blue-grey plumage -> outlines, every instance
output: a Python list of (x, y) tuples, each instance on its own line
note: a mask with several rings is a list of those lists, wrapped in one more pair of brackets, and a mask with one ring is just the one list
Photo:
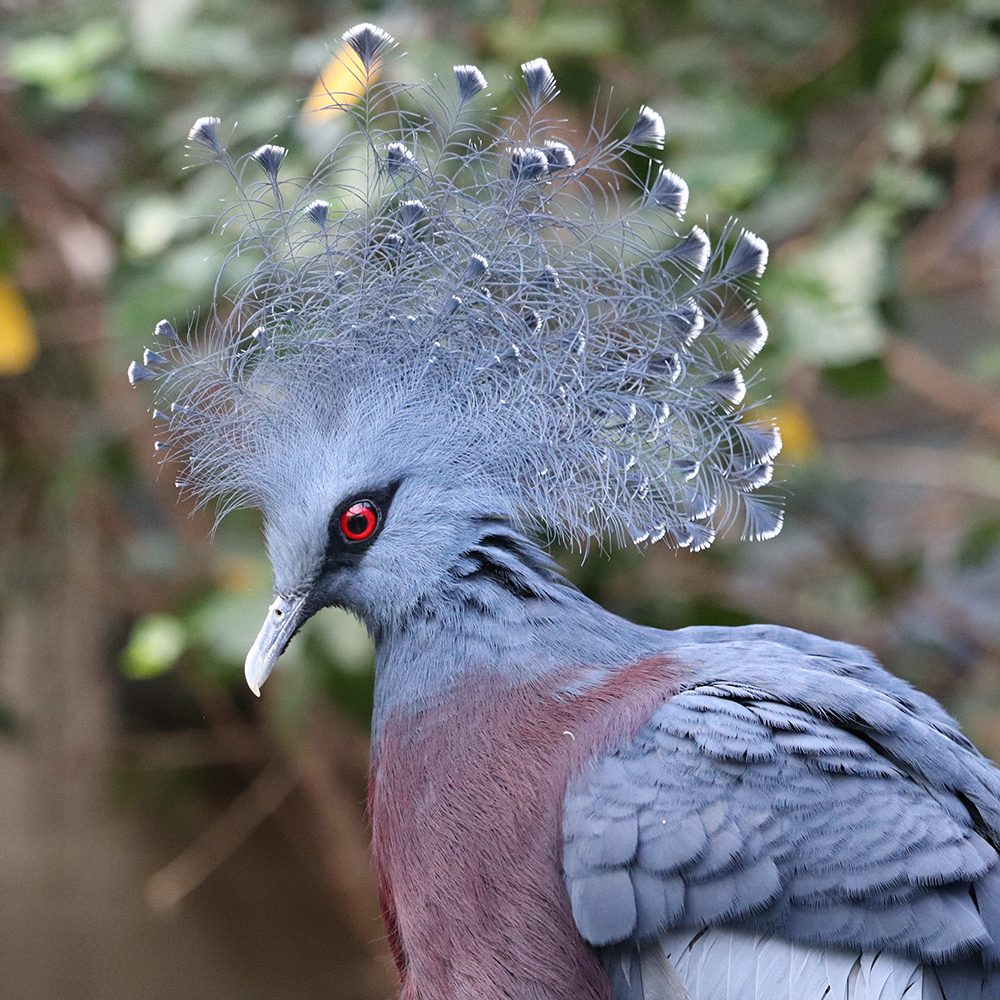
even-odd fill
[[(652, 162), (644, 177), (624, 157), (663, 147), (663, 121), (644, 106), (623, 140), (599, 131), (576, 143), (545, 112), (559, 89), (545, 59), (526, 62), (523, 121), (488, 119), (485, 78), (475, 66), (455, 66), (453, 85), (412, 86), (378, 79), (393, 40), (380, 29), (363, 25), (344, 37), (370, 73), (363, 102), (342, 108), (355, 121), (317, 175), (305, 184), (281, 179), (287, 148), (268, 142), (235, 160), (222, 142), (218, 118), (201, 117), (188, 133), (192, 148), (231, 175), (238, 196), (223, 218), (242, 268), (256, 254), (254, 272), (229, 292), (231, 304), (203, 344), (192, 345), (163, 320), (155, 332), (162, 345), (129, 370), (133, 382), (156, 381), (160, 395), (184, 403), (169, 424), (176, 454), (186, 456), (185, 487), (203, 499), (222, 498), (224, 510), (254, 504), (272, 521), (300, 485), (302, 455), (315, 439), (356, 432), (353, 415), (362, 412), (374, 427), (391, 422), (404, 454), (436, 449), (439, 463), (462, 464), (501, 510), (527, 530), (541, 527), (577, 547), (607, 538), (704, 549), (729, 522), (742, 519), (744, 537), (767, 538), (781, 530), (780, 498), (762, 491), (781, 441), (773, 424), (750, 417), (742, 368), (762, 347), (768, 332), (752, 302), (768, 251), (760, 238), (730, 223), (713, 247), (703, 228), (679, 226), (687, 205), (688, 185), (668, 168)], [(423, 115), (407, 110), (423, 96)]]
[(756, 235), (728, 225), (713, 252), (705, 230), (675, 228), (689, 201), (686, 182), (657, 162), (637, 177), (621, 154), (664, 145), (663, 119), (645, 106), (623, 140), (599, 133), (578, 144), (544, 114), (559, 88), (544, 58), (525, 63), (522, 121), (478, 124), (471, 119), (488, 85), (476, 66), (455, 66), (451, 90), (397, 86), (383, 78), (392, 37), (368, 24), (344, 34), (364, 70), (366, 91), (327, 169), (299, 190), (281, 177), (287, 149), (269, 143), (234, 161), (212, 116), (197, 120), (188, 139), (230, 174), (240, 195), (225, 223), (238, 232), (234, 256), (257, 252), (259, 261), (203, 344), (180, 337), (166, 320), (129, 379), (158, 385), (159, 452), (186, 465), (177, 486), (223, 505), (261, 508), (276, 597), (246, 660), (246, 679), (256, 694), (303, 621), (326, 606), (344, 606), (365, 621), (377, 644), (371, 815), (382, 906), (408, 1000), (995, 1000), (1000, 993), (1000, 777), (941, 708), (852, 647), (776, 627), (658, 631), (618, 619), (573, 589), (531, 536), (539, 529), (584, 547), (593, 539), (705, 549), (735, 516), (749, 539), (767, 539), (781, 530), (780, 504), (766, 493), (782, 441), (774, 425), (747, 419), (745, 366), (764, 345), (768, 330), (752, 299), (768, 250)]
[[(1000, 866), (997, 849), (1000, 826), (1000, 773), (976, 752), (938, 705), (887, 674), (862, 651), (779, 628), (682, 630), (669, 638), (676, 655), (692, 666), (681, 691), (657, 710), (631, 743), (588, 765), (568, 788), (564, 824), (564, 868), (576, 922), (588, 941), (605, 949), (608, 963), (639, 961), (645, 948), (663, 948), (697, 998), (754, 997), (988, 997), (1000, 995)], [(819, 984), (777, 987), (771, 974), (761, 977), (759, 961), (765, 944), (776, 962), (794, 965)], [(866, 964), (889, 954), (899, 958), (876, 988), (868, 982)]]

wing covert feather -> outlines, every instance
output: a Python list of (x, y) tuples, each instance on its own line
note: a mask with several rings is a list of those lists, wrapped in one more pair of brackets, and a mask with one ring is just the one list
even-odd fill
[[(1000, 805), (1000, 774), (968, 744), (940, 708), (929, 714), (900, 681), (871, 684), (872, 668), (753, 640), (686, 647), (694, 664), (690, 685), (661, 706), (628, 745), (591, 762), (567, 790), (563, 830), (564, 869), (575, 919), (584, 937), (597, 947), (656, 939), (677, 928), (733, 927), (775, 939), (876, 954), (882, 949), (927, 963), (951, 963), (970, 955), (992, 967), (1000, 963), (1000, 869), (996, 847)], [(886, 997), (899, 972), (884, 964), (855, 970), (853, 976), (886, 977)], [(766, 949), (756, 959), (766, 965)]]

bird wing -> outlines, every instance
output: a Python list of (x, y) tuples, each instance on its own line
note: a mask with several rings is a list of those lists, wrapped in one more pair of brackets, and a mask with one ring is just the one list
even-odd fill
[[(566, 789), (562, 861), (574, 918), (581, 933), (629, 981), (629, 964), (643, 955), (643, 942), (661, 941), (665, 952), (711, 928), (740, 929), (741, 967), (749, 968), (748, 956), (766, 959), (768, 942), (776, 941), (874, 955), (883, 950), (925, 963), (951, 967), (954, 981), (989, 978), (997, 993), (943, 990), (944, 997), (1000, 996), (1000, 979), (981, 970), (1000, 965), (1000, 773), (978, 753), (941, 710), (927, 711), (922, 698), (867, 660), (854, 662), (834, 643), (811, 649), (763, 639), (723, 641), (714, 633), (711, 641), (680, 642), (671, 652), (691, 670), (686, 686), (655, 711), (631, 742), (590, 762)], [(724, 947), (737, 947), (713, 933), (702, 944), (715, 947), (715, 963)], [(618, 992), (619, 997), (673, 997), (666, 986), (659, 992)], [(953, 965), (971, 955), (974, 967)], [(787, 965), (795, 955), (777, 957)]]

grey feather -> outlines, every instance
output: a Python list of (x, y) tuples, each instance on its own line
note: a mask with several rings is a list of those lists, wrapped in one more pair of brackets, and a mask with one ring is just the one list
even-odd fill
[(330, 203), (323, 199), (315, 199), (304, 208), (304, 214), (317, 226), (322, 229), (326, 227), (329, 215)]
[(394, 39), (382, 29), (370, 23), (362, 23), (351, 28), (342, 35), (342, 39), (353, 49), (360, 59), (367, 72), (371, 72), (380, 59), (384, 51), (394, 45)]
[[(762, 345), (765, 332), (746, 280), (764, 265), (763, 243), (727, 225), (715, 253), (701, 227), (677, 235), (670, 214), (682, 215), (689, 195), (683, 179), (657, 164), (639, 192), (634, 167), (622, 158), (634, 145), (659, 146), (661, 117), (644, 106), (625, 142), (596, 132), (572, 146), (539, 112), (557, 93), (555, 77), (544, 58), (526, 62), (522, 120), (473, 121), (474, 97), (486, 84), (476, 66), (454, 67), (459, 106), (437, 86), (393, 82), (387, 58), (395, 42), (384, 30), (362, 23), (343, 35), (363, 67), (364, 101), (344, 107), (346, 128), (326, 167), (300, 186), (279, 180), (287, 149), (269, 142), (238, 158), (221, 143), (218, 119), (200, 118), (190, 134), (236, 185), (223, 230), (234, 241), (227, 263), (250, 275), (233, 282), (225, 267), (216, 285), (233, 291), (194, 340), (164, 335), (163, 363), (134, 365), (131, 381), (158, 380), (156, 404), (182, 403), (169, 428), (171, 455), (185, 467), (180, 479), (201, 501), (220, 500), (219, 516), (240, 505), (260, 507), (268, 524), (283, 524), (288, 510), (317, 507), (320, 473), (304, 457), (312, 446), (364, 431), (375, 451), (393, 434), (395, 454), (435, 455), (441, 473), (466, 468), (472, 489), (524, 531), (542, 526), (571, 545), (660, 542), (697, 551), (712, 544), (721, 525), (743, 520), (745, 538), (771, 538), (781, 527), (778, 498), (763, 495), (781, 438), (773, 428), (747, 420), (743, 374), (734, 374)], [(364, 163), (361, 174), (337, 169), (340, 161)], [(256, 329), (266, 329), (267, 341), (248, 342)]]
[(608, 871), (595, 871), (584, 876), (570, 881), (569, 892), (574, 911), (583, 915), (583, 924), (579, 929), (586, 939), (596, 945), (604, 944), (620, 940), (629, 936), (635, 928), (636, 916), (634, 893), (627, 873), (621, 868)]
[(220, 120), (217, 116), (204, 116), (195, 121), (188, 134), (188, 140), (203, 146), (217, 154), (221, 152), (222, 148), (218, 132)]
[(510, 150), (510, 179), (514, 181), (538, 181), (547, 177), (549, 172), (549, 159), (544, 150), (531, 147), (518, 147)]
[[(956, 992), (947, 995), (937, 992), (937, 973), (925, 970), (919, 961), (879, 951), (860, 952), (832, 947), (815, 947), (800, 945), (774, 937), (727, 928), (700, 933), (682, 929), (665, 934), (660, 940), (639, 946), (641, 968), (646, 969), (650, 953), (663, 956), (690, 1000), (974, 1000), (980, 1000), (980, 993)], [(616, 1000), (659, 1000), (661, 992), (615, 992)], [(673, 996), (668, 987), (661, 995)]]
[(157, 373), (145, 366), (134, 361), (130, 363), (127, 373), (130, 384), (134, 386), (141, 382), (154, 379), (158, 377)]
[(755, 309), (750, 315), (731, 322), (720, 320), (714, 331), (717, 336), (731, 345), (745, 357), (753, 357), (764, 347), (768, 336), (768, 329), (765, 321)]
[(643, 947), (633, 944), (623, 946), (602, 949), (601, 960), (611, 982), (615, 1000), (691, 1000), (690, 994), (661, 947)]
[(690, 1000), (690, 995), (673, 966), (661, 948), (641, 949), (641, 972), (645, 1000)]
[(461, 103), (465, 103), (478, 93), (486, 89), (488, 83), (481, 71), (475, 65), (457, 65), (453, 67)]
[(154, 329), (154, 336), (171, 343), (179, 343), (179, 338), (174, 328), (170, 322), (165, 319), (158, 321)]
[(733, 277), (742, 277), (746, 276), (761, 277), (767, 264), (768, 250), (766, 243), (755, 234), (747, 230), (742, 230), (737, 237), (734, 247), (726, 262), (725, 269), (726, 273)]
[[(925, 698), (879, 669), (863, 652), (786, 630), (759, 627), (745, 630), (691, 629), (675, 633), (672, 653), (693, 668), (688, 685), (656, 712), (630, 745), (596, 761), (571, 786), (562, 823), (567, 851), (585, 808), (588, 839), (599, 838), (603, 803), (615, 803), (615, 828), (621, 828), (621, 804), (633, 801), (639, 837), (634, 859), (624, 864), (637, 899), (634, 933), (627, 918), (618, 923), (620, 937), (677, 939), (712, 927), (771, 941), (757, 963), (795, 942), (805, 948), (857, 949), (843, 996), (901, 997), (917, 989), (905, 967), (877, 957), (884, 950), (910, 956), (911, 964), (948, 968), (971, 952), (993, 964), (1000, 933), (998, 834), (1000, 774), (971, 748), (939, 707), (923, 715), (912, 709)], [(721, 937), (684, 952), (677, 967), (694, 1000), (725, 995), (717, 979), (731, 944)], [(803, 991), (815, 988), (817, 969), (808, 963), (788, 973)], [(590, 919), (580, 908), (600, 904), (600, 892), (571, 899), (578, 926)], [(653, 885), (658, 878), (669, 890), (681, 908), (664, 906)], [(945, 987), (946, 999), (980, 996)], [(613, 921), (603, 920), (601, 944), (607, 945)], [(655, 791), (651, 797), (628, 783)]]
[(708, 264), (711, 247), (709, 237), (700, 227), (694, 226), (668, 254), (669, 259), (688, 265), (698, 272), (704, 271)]
[(251, 158), (262, 170), (272, 183), (276, 182), (278, 173), (283, 162), (287, 155), (287, 149), (274, 144), (266, 144), (257, 148), (250, 154)]
[(657, 206), (666, 208), (678, 216), (683, 216), (688, 203), (689, 191), (686, 182), (675, 173), (665, 168), (660, 168), (647, 194), (648, 202)]
[(662, 117), (656, 112), (644, 105), (640, 110), (639, 115), (625, 139), (626, 143), (633, 146), (649, 145), (662, 150), (665, 137), (665, 130)]
[(557, 170), (575, 166), (576, 158), (570, 147), (561, 141), (553, 140), (545, 140), (542, 150), (548, 162), (549, 170)]
[(169, 364), (168, 359), (158, 352), (146, 348), (143, 353), (143, 365), (149, 368), (160, 367), (165, 366)]
[(413, 168), (415, 164), (414, 155), (404, 143), (396, 141), (388, 143), (385, 147), (383, 162), (388, 173), (394, 174), (404, 170)]
[(558, 93), (556, 81), (547, 61), (543, 58), (537, 58), (523, 64), (521, 68), (528, 91), (528, 98), (532, 107), (536, 108), (555, 97)]

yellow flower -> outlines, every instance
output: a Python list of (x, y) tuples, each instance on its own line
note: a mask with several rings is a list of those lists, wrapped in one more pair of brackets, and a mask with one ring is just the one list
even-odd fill
[(366, 70), (362, 61), (353, 48), (345, 43), (331, 58), (317, 78), (302, 108), (301, 119), (306, 124), (322, 123), (342, 114), (347, 107), (357, 102), (377, 77), (378, 63), (374, 65), (371, 74)]
[(819, 446), (813, 425), (806, 410), (797, 402), (787, 400), (774, 406), (773, 414), (781, 433), (783, 446), (781, 456), (785, 460), (797, 464), (806, 462), (814, 456)]
[(7, 277), (0, 275), (0, 376), (16, 376), (30, 369), (38, 353), (38, 342), (33, 320), (18, 290)]

